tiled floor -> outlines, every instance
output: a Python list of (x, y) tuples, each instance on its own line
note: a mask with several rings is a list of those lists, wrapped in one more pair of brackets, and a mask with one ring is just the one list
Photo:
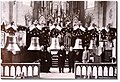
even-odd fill
[(59, 73), (59, 69), (57, 68), (51, 68), (50, 71), (52, 73), (41, 73), (40, 76), (41, 79), (75, 79), (75, 77), (74, 73), (68, 73), (69, 69), (68, 68), (64, 68), (64, 73)]

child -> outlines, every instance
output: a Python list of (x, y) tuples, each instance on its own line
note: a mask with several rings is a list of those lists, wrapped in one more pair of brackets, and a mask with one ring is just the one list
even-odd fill
[(85, 63), (89, 62), (90, 57), (89, 50), (88, 51), (86, 46), (85, 45), (82, 58), (82, 62)]

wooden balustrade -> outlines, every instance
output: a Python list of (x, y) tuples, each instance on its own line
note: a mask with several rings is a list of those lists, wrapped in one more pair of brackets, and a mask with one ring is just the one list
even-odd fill
[(40, 63), (2, 63), (1, 66), (1, 78), (10, 78), (8, 77), (13, 78), (17, 77), (16, 76), (20, 77), (20, 74), (23, 73), (24, 73), (24, 77), (26, 78), (30, 76), (31, 77), (35, 77), (36, 75), (39, 79), (40, 77)]
[[(99, 78), (104, 79), (106, 79), (104, 78), (109, 79), (117, 79), (117, 64), (113, 63), (75, 63), (75, 79), (82, 78), (80, 79), (84, 78), (88, 78), (91, 79), (95, 78), (96, 79), (101, 79)], [(76, 73), (80, 72), (79, 73), (79, 74)], [(79, 67), (79, 71), (78, 69)]]

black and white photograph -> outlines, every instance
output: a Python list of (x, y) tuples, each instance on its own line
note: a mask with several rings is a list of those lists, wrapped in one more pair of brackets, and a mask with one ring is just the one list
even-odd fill
[(0, 64), (1, 62), (0, 71), (1, 75), (0, 79), (5, 80), (27, 80), (31, 79), (36, 80), (91, 80), (101, 80), (105, 79), (110, 80), (110, 79), (114, 80), (118, 80), (118, 53), (117, 55), (118, 49), (118, 33), (117, 35), (118, 27), (118, 1), (112, 0), (108, 1), (104, 0), (100, 1), (92, 0), (49, 0), (50, 1), (44, 0), (6, 0), (8, 1), (1, 0), (0, 3), (0, 39), (1, 57)]

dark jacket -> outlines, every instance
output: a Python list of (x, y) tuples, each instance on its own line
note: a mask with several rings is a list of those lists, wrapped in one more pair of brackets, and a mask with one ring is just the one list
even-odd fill
[(59, 50), (58, 53), (58, 66), (60, 67), (64, 67), (66, 56), (66, 51), (64, 50)]
[(48, 72), (50, 67), (52, 66), (52, 64), (51, 53), (50, 53), (47, 51), (41, 51), (40, 58), (41, 56), (41, 72)]
[(40, 68), (41, 72), (45, 72), (46, 71), (45, 68), (45, 51), (41, 51), (39, 57), (41, 59), (40, 64)]
[(69, 66), (72, 67), (74, 66), (75, 57), (76, 53), (73, 51), (69, 51), (68, 56), (68, 58)]
[(45, 56), (44, 57), (46, 66), (50, 67), (51, 65), (52, 67), (52, 60), (51, 56), (52, 56), (50, 52), (46, 51), (45, 54)]

